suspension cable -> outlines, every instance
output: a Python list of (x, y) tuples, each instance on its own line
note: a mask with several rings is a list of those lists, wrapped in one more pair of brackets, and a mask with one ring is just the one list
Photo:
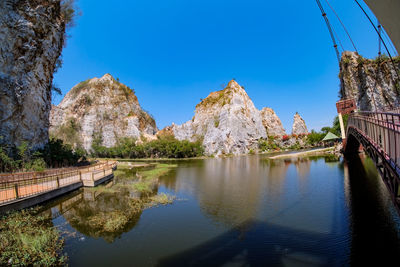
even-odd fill
[[(378, 43), (378, 56), (380, 60), (381, 58), (381, 54), (382, 56), (381, 49), (381, 38), (379, 38)], [(381, 24), (380, 23), (378, 19), (378, 30), (379, 36), (381, 36), (382, 28)]]
[(397, 75), (397, 79), (398, 81), (400, 80), (400, 76), (398, 70), (396, 66), (389, 50), (380, 33), (375, 25), (372, 21), (370, 17), (365, 10), (360, 4), (358, 0), (355, 0), (355, 1), (360, 8), (368, 19), (376, 32), (378, 34), (379, 38), (382, 42), (393, 66), (396, 74)]
[(325, 12), (319, 0), (316, 0), (318, 6), (326, 23), (328, 29), (333, 43), (333, 46), (335, 49), (336, 54), (339, 65), (340, 67), (340, 55), (338, 50), (336, 41), (333, 33), (332, 28)]
[(383, 28), (382, 33), (382, 34), (385, 39), (388, 44), (389, 42), (389, 45), (391, 49), (395, 56), (398, 55), (397, 51), (394, 47), (391, 40), (390, 39), (386, 33), (386, 32)]
[(332, 30), (335, 36), (337, 41), (338, 41), (339, 45), (344, 53), (344, 50), (345, 52), (344, 46), (343, 46), (341, 41), (337, 33), (338, 32), (336, 32), (334, 27), (332, 27)]
[(358, 53), (358, 51), (348, 31), (344, 24), (337, 13), (336, 12), (335, 10), (331, 5), (328, 0), (326, 0), (326, 2), (335, 15), (339, 21), (343, 28), (350, 40), (355, 51)]

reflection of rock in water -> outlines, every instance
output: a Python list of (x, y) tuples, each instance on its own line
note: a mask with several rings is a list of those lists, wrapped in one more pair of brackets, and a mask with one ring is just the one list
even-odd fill
[(265, 163), (268, 167), (268, 174), (267, 185), (266, 189), (268, 193), (268, 202), (278, 202), (280, 197), (282, 196), (282, 193), (284, 189), (284, 183), (287, 171), (291, 163), (285, 160), (271, 160), (267, 159), (269, 160), (264, 160)]
[(299, 177), (303, 180), (308, 177), (309, 177), (310, 173), (311, 162), (309, 159), (305, 158), (298, 158), (294, 163), (296, 167), (297, 172)]
[(214, 219), (225, 224), (240, 223), (250, 218), (254, 217), (259, 206), (260, 196), (262, 188), (259, 170), (259, 159), (254, 157), (234, 157), (234, 158), (211, 160), (206, 162), (204, 170), (205, 172), (203, 178), (198, 180), (198, 197), (202, 210), (204, 211)]
[[(269, 164), (263, 164), (258, 156), (252, 156), (250, 157), (236, 157), (221, 159), (212, 159), (204, 161), (204, 166), (199, 166), (199, 168), (184, 168), (178, 169), (177, 176), (177, 183), (176, 187), (182, 189), (196, 188), (195, 194), (199, 200), (200, 205), (205, 214), (216, 221), (227, 225), (238, 224), (255, 216), (261, 204), (262, 198), (269, 186), (270, 180), (275, 178), (268, 177), (271, 171)], [(275, 171), (283, 171), (281, 167), (280, 165)], [(281, 176), (276, 176), (277, 180), (281, 179)], [(192, 183), (196, 185), (189, 185)]]

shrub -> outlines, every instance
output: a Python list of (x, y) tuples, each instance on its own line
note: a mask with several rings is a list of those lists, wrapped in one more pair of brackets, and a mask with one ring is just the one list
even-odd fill
[(214, 124), (215, 128), (218, 128), (220, 122), (218, 117), (215, 117), (214, 120)]
[(81, 147), (78, 152), (74, 152), (71, 146), (63, 144), (63, 141), (59, 139), (50, 139), (43, 149), (41, 149), (34, 151), (25, 143), (21, 144), (20, 146), (6, 149), (4, 146), (0, 146), (0, 172), (32, 171), (44, 171), (48, 167), (59, 167), (75, 165), (77, 164), (79, 160), (85, 160), (85, 156), (86, 154)]
[(110, 148), (105, 147), (101, 145), (101, 139), (94, 139), (92, 147), (92, 155), (96, 157), (108, 157), (113, 158), (117, 157), (126, 158), (184, 158), (202, 156), (204, 152), (201, 142), (190, 142), (186, 140), (181, 141), (177, 140), (172, 136), (165, 136), (155, 140), (141, 144), (136, 144), (136, 139), (130, 138), (123, 138), (119, 140), (117, 146)]
[(283, 135), (282, 137), (282, 141), (286, 141), (290, 139), (291, 138), (287, 135)]
[(83, 96), (84, 102), (85, 104), (90, 106), (91, 105), (93, 101), (91, 97), (87, 94), (83, 94), (85, 95)]
[(77, 147), (81, 145), (81, 141), (79, 133), (81, 126), (78, 121), (74, 118), (72, 117), (68, 119), (68, 120), (52, 133), (52, 135), (59, 139), (63, 140), (66, 143), (71, 144)]
[(0, 229), (0, 266), (63, 266), (66, 262), (66, 257), (62, 255), (63, 241), (57, 229), (51, 226), (51, 218), (38, 214), (37, 209), (32, 209), (11, 213), (1, 218)]
[(270, 136), (269, 135), (268, 140), (263, 139), (259, 139), (258, 142), (258, 148), (262, 151), (274, 150), (278, 150), (280, 148), (278, 144), (276, 143), (275, 138), (274, 138)]
[(313, 130), (312, 130), (310, 134), (307, 136), (307, 140), (306, 142), (311, 145), (313, 145), (317, 144), (322, 141), (322, 140), (326, 134), (323, 132), (317, 132)]
[(81, 92), (81, 90), (87, 86), (89, 82), (89, 80), (85, 80), (87, 81), (83, 81), (79, 83), (79, 84), (72, 88), (71, 93), (74, 98)]

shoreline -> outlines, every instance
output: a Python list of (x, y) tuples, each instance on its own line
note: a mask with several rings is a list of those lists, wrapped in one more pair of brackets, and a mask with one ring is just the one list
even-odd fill
[(316, 153), (326, 152), (329, 151), (334, 150), (334, 147), (331, 147), (327, 148), (323, 148), (311, 150), (298, 152), (292, 153), (287, 153), (274, 156), (268, 157), (270, 159), (275, 159), (288, 158), (292, 158), (306, 155)]

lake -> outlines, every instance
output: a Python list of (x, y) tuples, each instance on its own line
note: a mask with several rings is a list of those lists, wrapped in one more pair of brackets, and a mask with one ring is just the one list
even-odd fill
[[(64, 196), (44, 205), (48, 213), (52, 213), (54, 225), (61, 230), (65, 239), (65, 249), (71, 266), (283, 266), (336, 266), (378, 263), (383, 264), (397, 258), (400, 248), (400, 221), (389, 195), (371, 160), (366, 157), (337, 160), (331, 157), (317, 157), (271, 160), (265, 155), (251, 155), (237, 157), (175, 161), (176, 167), (159, 179), (154, 193), (172, 195), (177, 197), (172, 204), (150, 207), (128, 218), (117, 231), (107, 231), (93, 227), (93, 214), (99, 215), (96, 220), (120, 213), (130, 213), (126, 201), (127, 195), (115, 194), (87, 189), (83, 189)], [(135, 177), (135, 169), (125, 175)]]

